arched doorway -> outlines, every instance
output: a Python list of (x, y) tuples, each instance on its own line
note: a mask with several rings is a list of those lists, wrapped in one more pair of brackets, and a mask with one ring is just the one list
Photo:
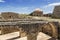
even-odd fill
[(55, 24), (53, 23), (46, 23), (48, 24), (44, 24), (42, 27), (42, 32), (55, 38), (58, 38), (58, 30)]

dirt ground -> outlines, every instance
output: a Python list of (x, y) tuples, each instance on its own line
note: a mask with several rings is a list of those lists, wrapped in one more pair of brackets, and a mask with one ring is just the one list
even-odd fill
[[(9, 39), (18, 40), (27, 40), (27, 35), (26, 37), (18, 38), (17, 37), (19, 36), (19, 32), (14, 32), (12, 33), (7, 34), (3, 35), (0, 35), (0, 40), (5, 40)], [(37, 40), (47, 40), (51, 38), (51, 37), (41, 32), (40, 32), (37, 37)]]

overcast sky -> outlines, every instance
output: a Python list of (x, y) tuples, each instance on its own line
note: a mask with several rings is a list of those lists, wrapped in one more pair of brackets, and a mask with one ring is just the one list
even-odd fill
[(30, 13), (36, 9), (37, 8), (41, 8), (39, 9), (43, 10), (44, 13), (52, 13), (54, 8), (54, 6), (59, 5), (60, 5), (60, 0), (0, 0), (0, 12), (11, 12), (24, 13)]

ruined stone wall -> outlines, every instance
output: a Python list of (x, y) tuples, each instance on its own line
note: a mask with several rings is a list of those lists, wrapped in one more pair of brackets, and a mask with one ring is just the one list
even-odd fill
[[(57, 30), (58, 26), (56, 26), (56, 24), (54, 24), (53, 22), (52, 23), (47, 23), (47, 24), (40, 24), (38, 23), (38, 24), (25, 24), (20, 27), (22, 28), (21, 30), (22, 30), (22, 32), (20, 31), (20, 36), (24, 37), (22, 36), (24, 33), (27, 33), (24, 36), (26, 36), (27, 35), (28, 37), (33, 35), (33, 36), (35, 35), (35, 36), (37, 36), (39, 32), (42, 32), (48, 35), (50, 35), (51, 37), (58, 38), (58, 29)], [(31, 37), (30, 37), (31, 38)], [(29, 39), (29, 38), (28, 38)]]
[(58, 32), (57, 28), (53, 23), (49, 24), (50, 23), (45, 24), (41, 24), (37, 23), (38, 24), (28, 24), (20, 25), (20, 28), (22, 28), (20, 31), (20, 36), (22, 37), (27, 36), (28, 38), (28, 40), (36, 40), (37, 38), (38, 33), (41, 32), (45, 33), (46, 34), (52, 36), (50, 37), (58, 38)]
[(1, 26), (1, 34), (5, 34), (13, 32), (19, 31), (19, 30), (18, 26), (14, 25), (16, 26), (12, 26), (6, 25), (8, 26)]
[(25, 23), (23, 27), (27, 34), (27, 38), (28, 36), (27, 40), (36, 40), (37, 39), (38, 31), (38, 24), (28, 24), (26, 25)]
[(29, 37), (27, 38), (32, 40), (32, 38), (33, 36), (33, 40), (36, 40), (35, 39), (35, 37), (39, 34), (37, 33), (42, 32), (46, 34), (51, 36), (52, 37), (57, 38), (58, 36), (58, 28), (57, 30), (58, 26), (57, 24), (59, 23), (55, 23), (55, 25), (52, 21), (51, 23), (32, 23), (28, 24), (30, 23), (24, 24), (20, 24), (19, 22), (18, 26), (16, 25), (14, 26), (10, 25), (12, 26), (7, 25), (1, 26), (1, 28), (2, 34), (11, 33), (11, 32), (20, 31), (20, 35), (19, 33), (20, 37), (28, 36)]
[(53, 11), (53, 15), (51, 15), (55, 18), (60, 18), (60, 6), (55, 6), (54, 10)]
[(42, 28), (42, 32), (55, 38), (58, 38), (58, 26), (56, 26), (56, 24), (52, 22), (52, 23), (45, 24)]
[[(36, 40), (37, 38), (37, 36), (39, 32), (44, 32), (42, 30), (42, 26), (45, 24), (41, 24), (37, 23), (38, 24), (28, 24), (18, 25), (20, 26), (19, 30), (20, 28), (20, 37), (22, 37), (27, 36), (28, 38), (26, 39), (31, 40)], [(45, 28), (44, 30), (46, 30)]]
[(18, 19), (19, 17), (17, 13), (11, 12), (2, 12), (1, 14), (2, 18), (7, 19)]
[(43, 16), (43, 12), (41, 11), (35, 11), (30, 14), (32, 16)]

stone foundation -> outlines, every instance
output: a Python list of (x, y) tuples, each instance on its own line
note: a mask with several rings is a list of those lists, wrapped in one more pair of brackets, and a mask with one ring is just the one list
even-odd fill
[(19, 34), (20, 37), (28, 36), (27, 37), (28, 40), (33, 40), (37, 39), (37, 36), (39, 32), (42, 32), (46, 34), (51, 36), (52, 37), (57, 38), (58, 36), (58, 32), (57, 27), (59, 26), (57, 26), (52, 22), (48, 22), (50, 23), (21, 23), (20, 25), (20, 23), (17, 25), (18, 24), (14, 25), (2, 25), (0, 26), (1, 30), (1, 34), (4, 34), (13, 32), (20, 31)]
[(5, 34), (13, 32), (19, 31), (18, 26), (1, 26), (1, 34)]

